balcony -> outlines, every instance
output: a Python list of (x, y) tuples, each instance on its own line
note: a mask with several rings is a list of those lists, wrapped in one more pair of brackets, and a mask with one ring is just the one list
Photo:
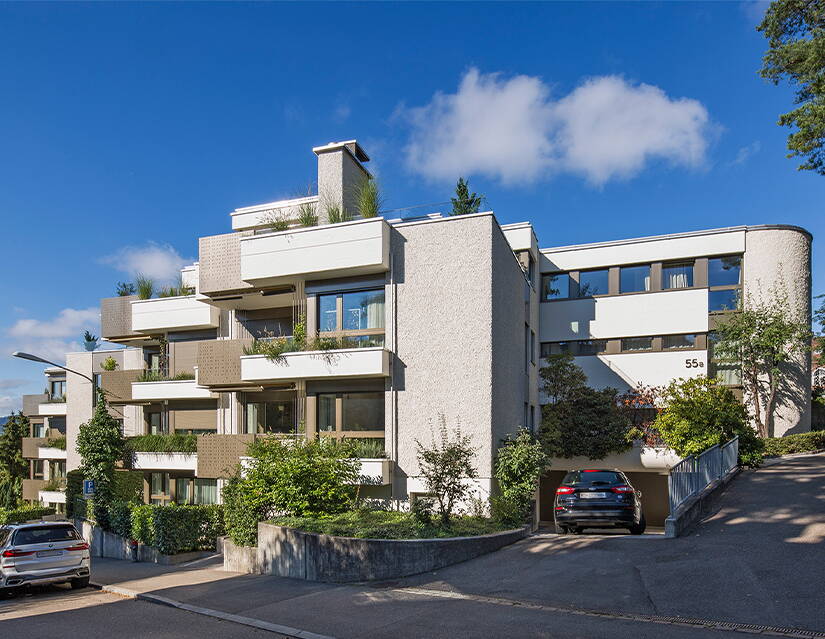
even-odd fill
[(37, 459), (58, 460), (67, 459), (67, 453), (65, 449), (65, 438), (62, 439), (64, 448), (49, 445), (54, 439), (43, 437), (26, 437), (22, 439), (22, 456), (26, 459)]
[(132, 313), (131, 302), (138, 299), (136, 295), (107, 298), (101, 299), (101, 336), (105, 339), (116, 341), (119, 338), (130, 338), (135, 337), (139, 335), (132, 330)]
[(177, 399), (212, 399), (216, 397), (208, 389), (199, 385), (195, 379), (189, 380), (173, 380), (138, 382), (133, 382), (131, 386), (131, 396), (134, 401), (157, 401)]
[(47, 482), (45, 480), (37, 479), (23, 479), (22, 484), (22, 498), (27, 501), (39, 502), (39, 492), (43, 489)]
[(188, 471), (195, 472), (197, 469), (197, 453), (170, 452), (133, 452), (132, 468), (135, 470), (154, 471)]
[(305, 351), (284, 353), (275, 361), (269, 360), (263, 355), (245, 355), (240, 357), (242, 382), (285, 381), (299, 379), (368, 378), (390, 376), (390, 352), (381, 347), (369, 347), (331, 350), (325, 351)]
[(318, 278), (342, 277), (384, 272), (389, 269), (389, 225), (381, 217), (314, 227), (293, 229), (269, 234), (242, 237), (240, 243), (240, 279), (258, 286), (288, 283), (296, 277), (311, 275)]
[(119, 404), (132, 401), (132, 389), (131, 384), (137, 380), (143, 371), (139, 370), (130, 370), (103, 371), (101, 375), (101, 387), (106, 395), (108, 401), (113, 404)]
[(131, 301), (131, 327), (134, 332), (149, 333), (173, 330), (197, 330), (215, 328), (219, 325), (219, 309), (198, 300), (195, 295), (171, 297)]
[(49, 504), (66, 504), (66, 495), (64, 491), (48, 490), (40, 490), (38, 493), (38, 499), (40, 503)]
[(65, 416), (67, 413), (67, 405), (65, 399), (62, 401), (49, 401), (40, 403), (38, 407), (38, 415), (45, 416)]

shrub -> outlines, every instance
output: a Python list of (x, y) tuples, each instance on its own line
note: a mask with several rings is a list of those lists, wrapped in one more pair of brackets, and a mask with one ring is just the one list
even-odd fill
[(154, 293), (154, 282), (152, 279), (140, 274), (135, 277), (135, 282), (138, 298), (142, 300), (151, 299)]
[(258, 440), (250, 446), (251, 464), (245, 471), (244, 476), (232, 478), (223, 491), (227, 530), (235, 543), (241, 545), (255, 545), (257, 536), (257, 522), (278, 514), (289, 515), (323, 514), (343, 512), (355, 502), (358, 465), (348, 445), (324, 440), (283, 440), (275, 438)]
[(38, 520), (45, 516), (56, 514), (54, 508), (38, 507), (28, 507), (12, 510), (0, 509), (0, 525), (18, 522), (23, 522), (31, 520)]
[(428, 448), (416, 439), (418, 463), (429, 493), (436, 501), (441, 522), (445, 526), (449, 525), (451, 516), (458, 503), (468, 498), (472, 490), (467, 480), (477, 478), (477, 472), (473, 464), (475, 450), (471, 444), (471, 438), (461, 434), (460, 422), (456, 425), (454, 439), (449, 438), (445, 415), (440, 414), (438, 431), (432, 434), (431, 444)]
[(491, 516), (494, 521), (501, 525), (508, 527), (515, 527), (523, 525), (525, 521), (525, 506), (522, 500), (514, 498), (512, 496), (498, 495), (490, 498)]
[(126, 443), (127, 456), (131, 459), (131, 454), (135, 452), (159, 452), (170, 453), (174, 452), (189, 453), (193, 453), (197, 452), (197, 436), (190, 434), (171, 433), (169, 434), (150, 434), (127, 438)]
[(786, 435), (782, 437), (764, 439), (765, 448), (764, 453), (765, 456), (777, 456), (781, 455), (817, 451), (825, 448), (825, 431), (814, 431), (812, 432)]
[(501, 496), (496, 507), (500, 518), (507, 509), (513, 509), (520, 513), (520, 522), (526, 517), (540, 477), (547, 466), (547, 459), (541, 443), (532, 433), (525, 429), (520, 429), (515, 438), (508, 437), (498, 451), (494, 474), (501, 492)]
[(100, 365), (102, 370), (107, 371), (113, 371), (117, 369), (118, 365), (117, 361), (112, 356), (108, 356)]
[(125, 502), (115, 502), (109, 506), (109, 522), (111, 531), (127, 539), (132, 539), (132, 511), (133, 505)]
[(354, 194), (355, 208), (362, 218), (373, 218), (379, 215), (384, 199), (377, 182), (374, 178), (367, 178), (354, 188)]
[(758, 465), (762, 456), (763, 442), (748, 424), (746, 410), (729, 389), (718, 384), (717, 380), (703, 377), (673, 380), (663, 393), (664, 408), (657, 417), (654, 426), (660, 433), (667, 446), (681, 456), (696, 455), (717, 444), (721, 445), (738, 435), (740, 463), (752, 466)]
[(66, 451), (66, 443), (67, 441), (65, 436), (60, 436), (48, 439), (46, 443), (46, 447), (53, 448)]
[(317, 226), (319, 218), (316, 209), (316, 204), (311, 202), (306, 202), (299, 205), (298, 208), (297, 220), (300, 225), (304, 227), (312, 227)]
[(217, 505), (143, 505), (121, 503), (110, 506), (109, 517), (114, 532), (128, 539), (134, 539), (145, 545), (155, 547), (162, 553), (168, 555), (200, 550), (215, 550), (217, 537), (224, 534), (222, 507)]
[(116, 292), (117, 296), (127, 296), (135, 294), (135, 285), (130, 282), (118, 282), (116, 286)]
[[(86, 518), (85, 500), (81, 499), (82, 491), (83, 474), (82, 471), (76, 469), (67, 472), (66, 491), (67, 516), (73, 517)], [(79, 512), (78, 505), (78, 501), (82, 503), (82, 512)]]

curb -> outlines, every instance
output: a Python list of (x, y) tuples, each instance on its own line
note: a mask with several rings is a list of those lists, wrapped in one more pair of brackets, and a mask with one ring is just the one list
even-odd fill
[(225, 621), (283, 635), (287, 637), (299, 639), (336, 639), (332, 637), (265, 621), (192, 605), (149, 593), (141, 593), (114, 585), (107, 585), (90, 582), (90, 587), (109, 593), (132, 599), (141, 600), (156, 604), (162, 605)]
[(818, 455), (822, 454), (825, 450), (825, 449), (818, 449), (820, 450), (798, 453), (794, 453), (778, 456), (764, 458), (761, 467), (769, 467), (784, 462), (784, 461)]

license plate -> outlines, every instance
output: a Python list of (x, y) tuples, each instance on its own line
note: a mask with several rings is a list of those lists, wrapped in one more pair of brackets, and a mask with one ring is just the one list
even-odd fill
[(37, 551), (37, 557), (41, 558), (44, 557), (50, 557), (59, 556), (63, 554), (63, 550), (51, 550), (47, 551)]
[(588, 493), (579, 493), (579, 497), (587, 499), (604, 498), (608, 495), (604, 492), (590, 492)]

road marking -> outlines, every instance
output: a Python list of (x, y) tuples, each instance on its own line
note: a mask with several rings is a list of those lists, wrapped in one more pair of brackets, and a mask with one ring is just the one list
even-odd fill
[(802, 629), (770, 626), (734, 622), (680, 617), (590, 610), (533, 603), (503, 598), (416, 587), (391, 589), (394, 592), (439, 598), (466, 600), (481, 603), (557, 613), (578, 615), (608, 619), (624, 620), (638, 622), (694, 627), (725, 632), (738, 632), (758, 634), (766, 636), (795, 637), (807, 639), (825, 639), (825, 633)]

